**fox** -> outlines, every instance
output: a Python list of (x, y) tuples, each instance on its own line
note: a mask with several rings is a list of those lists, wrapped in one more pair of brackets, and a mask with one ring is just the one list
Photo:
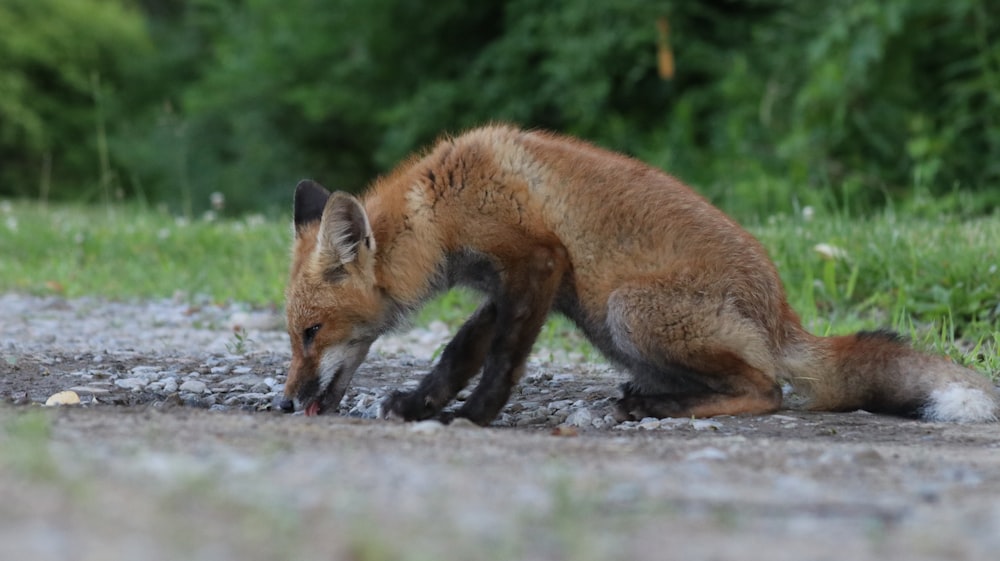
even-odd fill
[[(783, 408), (783, 383), (805, 398), (804, 410), (839, 412), (859, 410), (941, 422), (997, 422), (1000, 401), (992, 381), (946, 358), (916, 351), (903, 337), (885, 330), (825, 337), (810, 334), (788, 303), (778, 272), (762, 244), (708, 200), (672, 176), (638, 160), (571, 137), (495, 123), (441, 139), (370, 185), (360, 196), (329, 190), (312, 180), (301, 180), (294, 189), (292, 258), (285, 296), (291, 361), (279, 409), (312, 416), (336, 410), (371, 345), (434, 296), (461, 284), (483, 295), (482, 302), (442, 350), (436, 362), (413, 390), (392, 392), (381, 405), (381, 416), (409, 421), (462, 418), (485, 427), (497, 418), (525, 371), (527, 358), (548, 315), (564, 314), (612, 364), (628, 375), (615, 406), (617, 420), (771, 414)], [(477, 374), (480, 379), (456, 411), (444, 410)]]

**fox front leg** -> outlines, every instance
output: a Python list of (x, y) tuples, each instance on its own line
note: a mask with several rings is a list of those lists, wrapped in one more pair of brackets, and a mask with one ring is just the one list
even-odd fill
[(478, 425), (485, 426), (494, 420), (509, 399), (513, 387), (523, 375), (527, 357), (550, 311), (569, 264), (567, 253), (562, 246), (541, 246), (535, 248), (506, 268), (503, 274), (493, 338), (483, 368), (483, 373), (479, 383), (464, 404), (456, 413), (456, 417), (466, 418)]
[(426, 375), (416, 389), (408, 392), (396, 391), (383, 403), (383, 410), (389, 415), (394, 415), (406, 421), (424, 420), (435, 416), (446, 406), (481, 368), (493, 337), (497, 318), (497, 305), (492, 301), (487, 301), (479, 307), (460, 329), (456, 335), (446, 346), (438, 362), (430, 373)]

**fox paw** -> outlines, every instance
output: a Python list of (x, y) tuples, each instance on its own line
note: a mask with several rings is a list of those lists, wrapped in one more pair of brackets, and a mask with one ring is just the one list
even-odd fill
[(457, 418), (453, 411), (441, 411), (435, 418), (443, 424), (445, 425), (449, 425)]
[(632, 421), (640, 420), (648, 416), (643, 406), (641, 396), (633, 394), (626, 394), (625, 396), (616, 401), (613, 416), (617, 422)]
[(637, 421), (649, 416), (654, 416), (649, 414), (646, 407), (646, 397), (639, 386), (633, 382), (629, 381), (620, 385), (619, 388), (623, 396), (616, 401), (613, 415), (616, 421), (620, 422), (627, 421)]
[(414, 392), (395, 391), (382, 402), (380, 409), (380, 417), (386, 419), (400, 419), (404, 421), (417, 421), (430, 419), (440, 411), (429, 399)]

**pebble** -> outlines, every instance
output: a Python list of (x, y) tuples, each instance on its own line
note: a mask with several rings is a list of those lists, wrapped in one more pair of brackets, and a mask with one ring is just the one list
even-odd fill
[(661, 428), (661, 423), (660, 419), (654, 418), (643, 418), (638, 424), (638, 429), (649, 430), (653, 430)]
[(45, 404), (46, 406), (67, 405), (73, 405), (80, 404), (80, 396), (74, 391), (66, 390), (68, 391), (62, 391), (52, 395), (46, 400)]
[(697, 430), (718, 430), (722, 428), (722, 424), (717, 421), (709, 419), (695, 419), (690, 421), (691, 427)]
[(548, 415), (543, 411), (536, 410), (526, 412), (520, 416), (520, 418), (515, 421), (515, 426), (524, 426), (535, 425), (545, 423), (548, 419)]
[(271, 391), (271, 386), (263, 382), (261, 382), (256, 384), (251, 387), (251, 392), (258, 393), (266, 393)]
[(223, 406), (246, 405), (254, 405), (266, 402), (269, 395), (261, 393), (247, 393), (231, 395), (223, 400)]
[(246, 374), (227, 377), (220, 380), (221, 384), (236, 386), (237, 385), (251, 386), (265, 382), (263, 378), (257, 376)]
[(204, 382), (197, 380), (187, 380), (180, 385), (179, 388), (180, 391), (187, 392), (195, 394), (201, 394), (207, 392), (207, 386)]
[(699, 461), (708, 460), (719, 461), (728, 459), (728, 454), (718, 448), (712, 447), (709, 447), (694, 451), (686, 455), (684, 459), (687, 461)]
[(360, 394), (354, 400), (354, 405), (347, 412), (348, 416), (370, 419), (374, 419), (379, 417), (381, 400), (370, 394)]
[(571, 426), (583, 428), (584, 427), (593, 426), (594, 418), (590, 410), (586, 408), (581, 408), (574, 411), (568, 415), (565, 421), (566, 424)]
[(161, 369), (155, 366), (140, 365), (133, 367), (130, 371), (134, 376), (139, 377), (153, 377), (156, 373), (160, 371)]
[(457, 417), (450, 423), (449, 427), (451, 430), (458, 429), (481, 429), (482, 427), (474, 423), (470, 420), (462, 417)]
[(885, 463), (885, 459), (878, 451), (873, 448), (867, 448), (854, 454), (853, 458), (853, 462), (860, 465), (873, 466), (878, 466)]
[(549, 403), (547, 407), (551, 410), (556, 410), (565, 409), (574, 403), (570, 400), (560, 400), (554, 401)]
[(445, 425), (436, 420), (426, 420), (413, 423), (408, 428), (409, 432), (417, 434), (430, 434), (438, 432), (444, 429)]
[(138, 391), (144, 388), (146, 384), (142, 379), (136, 378), (126, 378), (120, 379), (114, 381), (115, 386), (120, 388), (129, 390), (134, 391)]
[(105, 388), (90, 386), (75, 386), (68, 389), (68, 391), (73, 391), (79, 393), (85, 393), (93, 395), (105, 395), (110, 393), (109, 389)]

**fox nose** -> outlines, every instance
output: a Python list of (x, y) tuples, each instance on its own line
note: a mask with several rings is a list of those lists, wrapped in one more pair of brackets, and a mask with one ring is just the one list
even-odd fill
[(280, 410), (285, 413), (293, 413), (295, 409), (294, 401), (292, 399), (284, 398), (280, 400), (279, 406)]

